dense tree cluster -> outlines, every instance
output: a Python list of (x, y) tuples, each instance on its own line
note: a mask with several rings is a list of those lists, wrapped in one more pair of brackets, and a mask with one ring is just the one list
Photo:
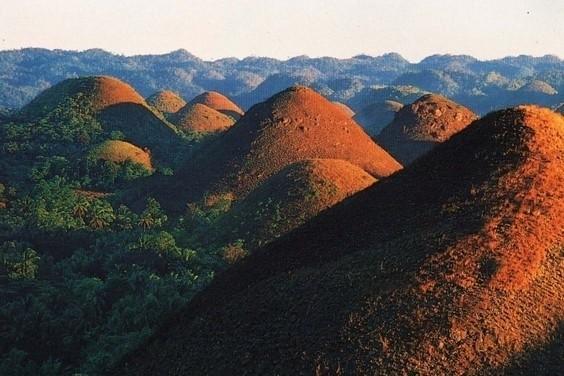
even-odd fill
[[(92, 375), (101, 374), (126, 352), (148, 337), (163, 318), (174, 313), (211, 280), (215, 272), (227, 264), (223, 259), (223, 247), (205, 248), (193, 240), (188, 228), (200, 233), (221, 214), (217, 211), (200, 209), (197, 213), (174, 218), (168, 217), (155, 199), (148, 198), (143, 208), (133, 210), (114, 199), (117, 193), (127, 188), (132, 181), (148, 174), (145, 168), (133, 162), (116, 163), (88, 158), (91, 147), (105, 140), (123, 138), (120, 134), (104, 131), (94, 116), (78, 103), (67, 103), (45, 118), (32, 122), (15, 119), (0, 125), (0, 302), (0, 375), (55, 375), (81, 373)], [(168, 166), (157, 166), (157, 174), (169, 175), (173, 173)]]

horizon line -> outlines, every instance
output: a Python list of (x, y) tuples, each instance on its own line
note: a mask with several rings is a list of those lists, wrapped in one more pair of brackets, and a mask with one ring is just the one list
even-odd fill
[(174, 53), (182, 52), (204, 62), (214, 63), (222, 60), (233, 59), (240, 61), (251, 58), (276, 60), (282, 62), (286, 62), (297, 58), (314, 59), (322, 59), (327, 58), (331, 59), (344, 60), (365, 57), (374, 59), (390, 55), (396, 55), (411, 64), (418, 64), (431, 57), (469, 57), (480, 62), (486, 62), (502, 60), (508, 58), (529, 57), (539, 59), (549, 57), (556, 58), (562, 62), (564, 59), (557, 54), (553, 53), (546, 53), (542, 55), (535, 55), (523, 53), (516, 55), (508, 55), (491, 58), (482, 59), (469, 54), (443, 53), (436, 53), (428, 55), (417, 61), (413, 61), (407, 58), (399, 52), (393, 51), (386, 52), (378, 55), (373, 55), (363, 52), (347, 57), (339, 57), (327, 55), (312, 56), (305, 54), (294, 55), (287, 58), (281, 58), (263, 55), (248, 55), (240, 57), (234, 56), (227, 56), (208, 59), (199, 57), (185, 48), (179, 48), (166, 52), (144, 53), (135, 53), (129, 54), (98, 47), (82, 49), (74, 49), (56, 48), (27, 46), (23, 47), (7, 49), (0, 49), (0, 53), (7, 52), (14, 52), (26, 50), (44, 50), (52, 52), (58, 51), (65, 52), (83, 53), (91, 51), (101, 51), (116, 56), (120, 56), (128, 58), (138, 57), (170, 55)]

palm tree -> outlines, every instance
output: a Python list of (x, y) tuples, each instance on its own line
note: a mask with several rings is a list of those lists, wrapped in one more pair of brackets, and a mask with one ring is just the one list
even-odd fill
[(91, 228), (98, 230), (107, 227), (114, 221), (115, 217), (112, 206), (107, 203), (102, 201), (95, 201), (93, 205), (91, 205), (89, 213), (90, 214), (90, 218), (88, 223)]
[(155, 223), (154, 219), (151, 215), (145, 214), (144, 214), (140, 216), (138, 224), (143, 230), (147, 230), (153, 227)]
[(87, 200), (81, 199), (79, 199), (74, 206), (73, 211), (73, 217), (83, 219), (87, 213), (89, 206)]
[(34, 250), (30, 248), (26, 248), (22, 253), (21, 257), (21, 261), (19, 269), (19, 273), (21, 277), (26, 278), (35, 278), (38, 268), (38, 263), (40, 258)]
[(163, 225), (167, 221), (167, 217), (162, 210), (158, 202), (152, 198), (147, 199), (147, 204), (146, 208), (141, 215), (139, 219), (138, 224), (142, 229), (146, 230), (155, 227), (159, 227)]

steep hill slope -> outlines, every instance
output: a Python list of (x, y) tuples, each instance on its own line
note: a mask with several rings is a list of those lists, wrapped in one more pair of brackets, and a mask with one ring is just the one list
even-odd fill
[(197, 103), (205, 105), (213, 109), (233, 118), (233, 119), (238, 120), (244, 113), (242, 109), (232, 101), (228, 98), (222, 94), (214, 91), (209, 91), (211, 92), (206, 92), (199, 95), (190, 101), (191, 104), (197, 104)]
[[(468, 127), (401, 172), (342, 202), (305, 226), (261, 250), (220, 277), (135, 354), (130, 355), (119, 368), (120, 374), (288, 374), (519, 374), (512, 366), (544, 346), (553, 346), (564, 315), (563, 255), (564, 239), (564, 119), (550, 110), (533, 107), (519, 107), (490, 114)], [(547, 351), (540, 371), (547, 375), (561, 360), (561, 354)]]
[(186, 104), (185, 100), (176, 93), (172, 91), (168, 90), (164, 90), (155, 93), (146, 99), (148, 104), (163, 114), (167, 115), (175, 113), (185, 106)]
[(398, 160), (404, 164), (408, 164), (418, 157), (427, 152), (438, 143), (443, 142), (468, 125), (477, 118), (473, 112), (462, 106), (439, 95), (430, 94), (422, 97), (411, 104), (402, 108), (397, 114), (392, 122), (382, 130), (376, 138), (379, 143)]
[(180, 129), (190, 132), (195, 132), (204, 134), (225, 131), (235, 123), (233, 118), (203, 104), (192, 102), (184, 106), (184, 107), (171, 117), (171, 121)]
[(355, 113), (352, 109), (345, 104), (341, 102), (335, 101), (333, 101), (333, 104), (340, 108), (343, 112), (346, 115), (352, 118), (353, 116), (354, 118)]
[(357, 124), (329, 101), (314, 91), (304, 87), (293, 87), (274, 96), (265, 102), (253, 107), (231, 128), (220, 138), (194, 159), (181, 174), (191, 181), (196, 192), (217, 191), (232, 192), (238, 197), (244, 196), (253, 190), (268, 178), (290, 164), (304, 159), (321, 158), (346, 160), (358, 166), (377, 178), (389, 175), (401, 168), (400, 164), (371, 140)]

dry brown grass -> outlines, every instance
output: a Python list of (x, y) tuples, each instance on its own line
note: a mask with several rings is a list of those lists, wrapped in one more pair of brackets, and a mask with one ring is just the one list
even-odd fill
[(433, 148), (436, 144), (446, 141), (453, 135), (462, 130), (478, 117), (473, 112), (466, 108), (439, 95), (430, 94), (422, 97), (410, 105), (404, 106), (396, 115), (393, 121), (382, 130), (376, 138), (378, 143), (403, 164), (408, 164)]
[(260, 250), (218, 278), (179, 315), (168, 323), (154, 338), (120, 366), (120, 374), (232, 374), (242, 370), (249, 374), (312, 374), (316, 372), (352, 374), (420, 374), (425, 375), (478, 374), (515, 374), (513, 367), (530, 352), (545, 354), (538, 369), (551, 370), (550, 364), (561, 364), (561, 353), (538, 350), (555, 342), (564, 314), (564, 118), (547, 109), (528, 106), (492, 113), (457, 134), (405, 169), (332, 208), (298, 230)]
[(92, 158), (105, 160), (117, 163), (122, 163), (128, 161), (142, 165), (149, 171), (153, 170), (150, 153), (130, 143), (117, 140), (108, 140), (94, 148), (90, 154)]
[(306, 159), (338, 159), (350, 162), (377, 178), (387, 176), (400, 169), (401, 165), (370, 139), (360, 126), (347, 116), (335, 105), (313, 90), (303, 87), (294, 87), (281, 92), (263, 103), (256, 105), (218, 140), (189, 164), (181, 174), (188, 176), (200, 186), (195, 188), (199, 192), (214, 191), (233, 192), (237, 198), (241, 198), (256, 188), (271, 176), (292, 163)]
[(186, 104), (185, 100), (176, 93), (169, 90), (164, 90), (156, 93), (147, 98), (147, 103), (155, 109), (163, 114), (167, 115), (175, 113), (185, 106)]
[(116, 78), (107, 76), (95, 76), (65, 80), (44, 91), (22, 109), (22, 113), (32, 118), (38, 118), (45, 115), (63, 103), (68, 99), (82, 96), (83, 103), (88, 104), (94, 112), (99, 112), (109, 107), (117, 104), (128, 103), (140, 104), (145, 105), (145, 101), (131, 86)]
[(232, 118), (207, 106), (207, 105), (196, 103), (189, 103), (172, 116), (171, 120), (178, 128), (190, 132), (195, 132), (204, 134), (222, 132), (226, 130), (236, 122)]
[(242, 109), (236, 104), (231, 100), (222, 94), (214, 91), (210, 91), (201, 94), (194, 98), (189, 102), (192, 104), (202, 104), (233, 118), (233, 119), (238, 120), (244, 113)]

